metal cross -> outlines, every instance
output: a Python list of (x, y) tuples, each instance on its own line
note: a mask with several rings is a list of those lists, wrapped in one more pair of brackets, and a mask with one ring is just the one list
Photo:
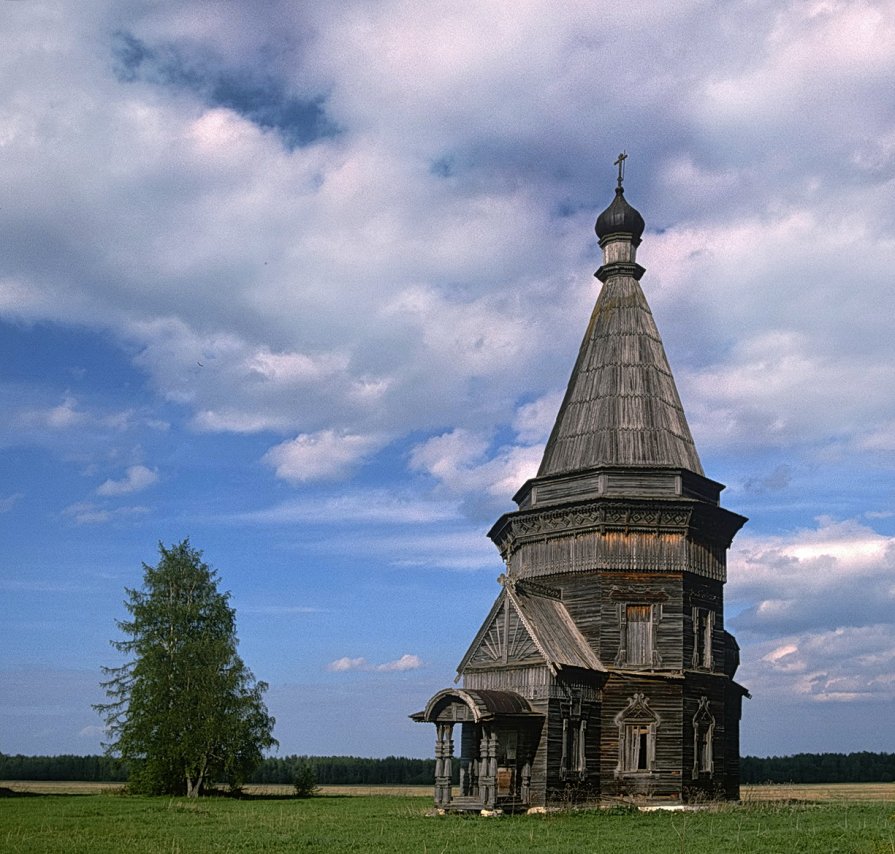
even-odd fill
[(623, 184), (624, 172), (624, 162), (627, 158), (627, 154), (623, 152), (619, 154), (618, 159), (614, 163), (614, 165), (617, 165), (619, 170), (618, 179), (618, 186), (621, 190)]

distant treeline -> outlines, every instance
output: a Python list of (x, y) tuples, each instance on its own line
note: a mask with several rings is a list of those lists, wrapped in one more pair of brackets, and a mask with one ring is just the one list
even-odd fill
[[(253, 784), (290, 784), (294, 782), (297, 764), (304, 759), (314, 769), (317, 785), (359, 784), (425, 785), (434, 782), (435, 759), (419, 759), (399, 757), (369, 758), (346, 756), (292, 756), (265, 759), (249, 780)], [(125, 782), (128, 777), (127, 766), (120, 761), (104, 756), (89, 755), (29, 756), (0, 754), (0, 780), (39, 780)]]
[(349, 785), (353, 784), (372, 785), (380, 784), (401, 785), (426, 785), (434, 782), (435, 760), (388, 756), (384, 758), (366, 758), (350, 756), (298, 756), (294, 755), (281, 758), (266, 758), (251, 777), (250, 782), (260, 784), (293, 783), (296, 765), (304, 760), (314, 769), (317, 785)]
[(748, 756), (741, 758), (741, 782), (753, 784), (764, 783), (840, 783), (863, 782), (895, 782), (895, 753), (856, 752), (847, 754), (835, 753), (805, 753), (788, 756), (758, 757)]
[[(265, 759), (249, 781), (260, 784), (292, 784), (298, 764), (303, 761), (313, 766), (318, 785), (378, 785), (427, 785), (434, 781), (434, 759), (418, 759), (402, 757), (368, 758), (345, 756), (291, 756)], [(812, 783), (895, 782), (895, 753), (858, 752), (848, 754), (830, 753), (767, 757), (746, 756), (741, 759), (741, 782), (746, 783)], [(127, 781), (127, 769), (124, 763), (109, 757), (92, 755), (25, 756), (0, 754), (0, 780), (42, 780), (120, 782)]]
[(125, 782), (129, 776), (126, 765), (120, 761), (106, 756), (88, 755), (27, 756), (0, 754), (0, 780), (72, 781), (111, 782)]

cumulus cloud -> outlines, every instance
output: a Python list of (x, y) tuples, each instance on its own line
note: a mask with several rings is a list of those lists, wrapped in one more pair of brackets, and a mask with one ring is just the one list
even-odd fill
[(746, 536), (732, 549), (727, 594), (728, 603), (752, 603), (731, 621), (743, 644), (744, 665), (738, 677), (759, 695), (800, 697), (809, 701), (845, 702), (895, 697), (895, 684), (891, 676), (895, 650), (895, 540), (857, 521), (820, 518), (815, 527), (773, 537)]
[(304, 482), (341, 476), (384, 443), (379, 437), (346, 434), (340, 435), (330, 429), (313, 434), (301, 434), (294, 439), (270, 448), (263, 460), (275, 469), (277, 477), (291, 482)]
[(332, 672), (345, 672), (353, 670), (364, 669), (368, 666), (365, 658), (361, 657), (352, 658), (347, 656), (334, 660), (327, 665), (327, 669)]
[(895, 645), (891, 623), (841, 627), (832, 630), (801, 633), (760, 645), (752, 650), (755, 654), (764, 653), (746, 664), (740, 677), (768, 699), (793, 698), (813, 702), (849, 703), (874, 700), (890, 701), (895, 699)]
[(134, 465), (127, 468), (124, 477), (118, 480), (109, 479), (103, 482), (96, 490), (97, 494), (105, 497), (125, 495), (140, 491), (156, 483), (159, 478), (157, 471), (142, 465)]
[(326, 668), (331, 672), (345, 672), (359, 670), (373, 672), (401, 672), (418, 669), (423, 666), (423, 661), (419, 656), (412, 654), (404, 654), (399, 659), (379, 664), (370, 664), (364, 657), (343, 657), (329, 663)]
[[(271, 449), (275, 471), (293, 482), (342, 475), (368, 456), (344, 441), (327, 468), (308, 447), (330, 436), (356, 437), (464, 430), (483, 435), (505, 425), (518, 401), (557, 394), (595, 293), (588, 282), (598, 254), (588, 230), (602, 198), (592, 161), (627, 139), (638, 140), (635, 193), (651, 224), (643, 249), (658, 308), (694, 318), (680, 373), (698, 441), (721, 447), (835, 433), (871, 448), (888, 447), (893, 404), (859, 390), (891, 384), (891, 345), (881, 331), (893, 298), (879, 271), (891, 269), (895, 223), (887, 187), (895, 162), (883, 111), (865, 108), (893, 68), (892, 25), (877, 5), (786, 7), (771, 15), (734, 3), (709, 21), (698, 4), (679, 4), (640, 27), (643, 8), (596, 16), (586, 4), (532, 3), (510, 15), (500, 3), (443, 9), (394, 1), (375, 8), (349, 2), (340, 15), (304, 8), (278, 11), (276, 27), (238, 2), (214, 25), (197, 9), (172, 17), (94, 9), (113, 37), (97, 42), (86, 19), (71, 18), (53, 53), (41, 50), (41, 13), (24, 8), (11, 19), (4, 178), (48, 236), (39, 249), (23, 241), (10, 245), (0, 291), (7, 315), (107, 326), (130, 345), (160, 394), (187, 407), (200, 431), (298, 435), (293, 444)], [(519, 443), (533, 444), (546, 419), (537, 407), (517, 413)], [(819, 158), (863, 164), (863, 185), (854, 188)], [(660, 60), (648, 34), (661, 26), (663, 41), (701, 46)], [(31, 86), (31, 80), (55, 76), (68, 82), (64, 105)], [(37, 169), (32, 140), (40, 118), (55, 142)], [(877, 330), (849, 360), (836, 353), (855, 328)], [(84, 414), (67, 400), (47, 415), (58, 428), (74, 425)], [(518, 452), (495, 446), (482, 453), (498, 469), (519, 468)], [(620, 82), (601, 93), (601, 111), (580, 79), (609, 79)], [(25, 228), (24, 211), (9, 208), (0, 231), (11, 236)], [(606, 43), (645, 61), (621, 67)], [(252, 62), (261, 49), (269, 60), (263, 81)], [(833, 286), (846, 271), (854, 283), (845, 293)], [(822, 410), (831, 392), (841, 405)], [(703, 146), (683, 147), (697, 133)]]
[(405, 654), (396, 660), (376, 665), (375, 670), (381, 672), (400, 672), (418, 669), (423, 665), (422, 659), (418, 656), (413, 654)]
[(449, 495), (463, 496), (465, 506), (484, 514), (508, 505), (511, 498), (524, 482), (536, 475), (543, 454), (544, 444), (558, 412), (561, 396), (557, 391), (518, 408), (513, 424), (516, 442), (495, 446), (487, 434), (460, 428), (430, 438), (412, 448), (409, 461), (411, 470), (425, 473), (435, 479), (441, 491)]

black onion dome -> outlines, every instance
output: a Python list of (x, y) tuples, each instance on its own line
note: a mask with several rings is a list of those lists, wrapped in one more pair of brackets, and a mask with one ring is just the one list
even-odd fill
[(610, 206), (598, 216), (594, 230), (601, 241), (605, 236), (612, 234), (630, 234), (635, 242), (639, 242), (645, 228), (643, 216), (624, 199), (623, 188), (619, 187), (616, 191), (616, 195)]

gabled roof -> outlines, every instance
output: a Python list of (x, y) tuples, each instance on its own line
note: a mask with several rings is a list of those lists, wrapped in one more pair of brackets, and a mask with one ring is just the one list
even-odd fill
[(659, 334), (639, 282), (632, 273), (609, 276), (599, 295), (537, 476), (569, 473), (601, 466), (679, 467), (703, 475), (702, 469)]
[(605, 668), (578, 629), (562, 602), (517, 583), (505, 585), (489, 614), (458, 667), (458, 675), (462, 675), (468, 666), (495, 666), (536, 660), (543, 661), (554, 674), (564, 668), (571, 667), (605, 672)]

